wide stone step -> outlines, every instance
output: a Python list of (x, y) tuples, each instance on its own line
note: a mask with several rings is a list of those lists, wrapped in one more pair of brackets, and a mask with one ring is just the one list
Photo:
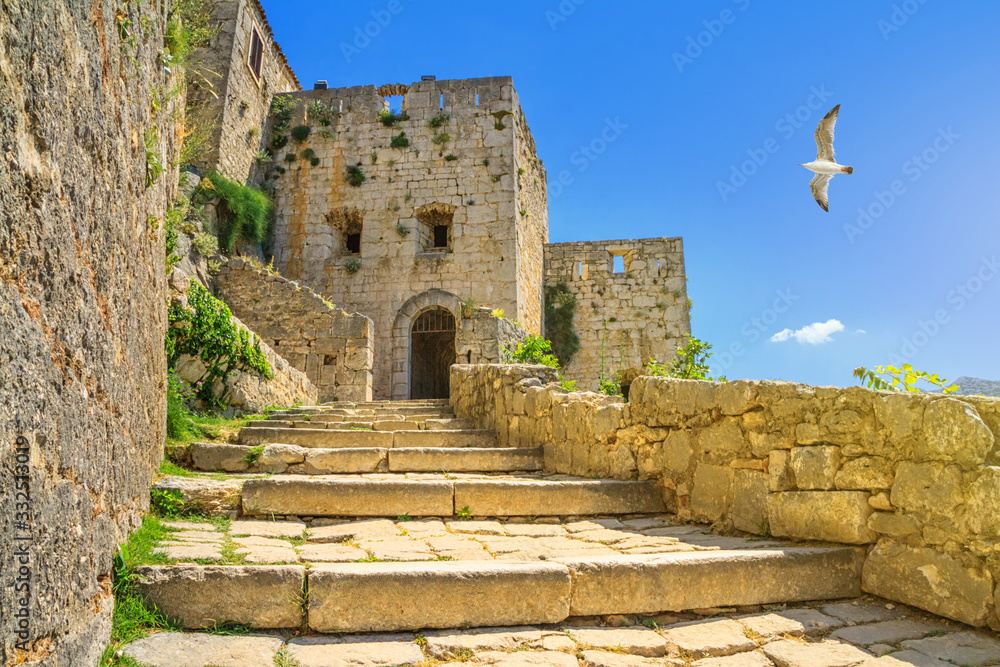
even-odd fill
[(698, 609), (846, 598), (859, 596), (864, 550), (856, 547), (793, 547), (750, 551), (706, 551), (656, 555), (557, 559), (549, 562), (485, 561), (370, 562), (316, 565), (309, 569), (298, 566), (204, 566), (198, 565), (148, 566), (137, 568), (139, 592), (164, 615), (179, 619), (185, 628), (211, 627), (228, 623), (248, 624), (260, 629), (297, 627), (304, 621), (315, 631), (340, 633), (557, 623), (571, 616), (611, 614), (650, 614)]
[(400, 447), (432, 447), (455, 448), (466, 447), (485, 448), (497, 446), (496, 432), (489, 430), (439, 430), (429, 431), (407, 430), (375, 430), (335, 428), (336, 424), (330, 424), (331, 428), (280, 428), (249, 426), (240, 431), (239, 444), (246, 445), (287, 444), (313, 448), (328, 448), (375, 447), (387, 448)]
[(194, 470), (209, 472), (243, 472), (284, 473), (314, 475), (345, 473), (372, 473), (381, 471), (406, 472), (497, 472), (538, 471), (543, 469), (543, 450), (539, 448), (376, 448), (307, 448), (294, 445), (276, 444), (268, 445), (261, 451), (252, 446), (211, 443), (194, 443), (188, 448)]
[(247, 480), (242, 487), (242, 511), (251, 515), (342, 516), (424, 516), (449, 517), (461, 514), (482, 517), (608, 515), (660, 512), (665, 510), (657, 485), (653, 482), (606, 480), (493, 479), (441, 480), (348, 478), (322, 479), (307, 477), (284, 476)]

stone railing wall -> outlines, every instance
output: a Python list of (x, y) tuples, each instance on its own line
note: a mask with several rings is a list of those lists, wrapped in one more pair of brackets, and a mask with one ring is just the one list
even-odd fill
[(456, 356), (459, 361), (468, 364), (492, 364), (505, 362), (502, 351), (513, 349), (527, 334), (520, 326), (504, 318), (493, 316), (490, 308), (475, 308), (467, 319), (464, 314), (458, 325), (458, 330), (456, 334)]
[(309, 289), (239, 258), (231, 258), (216, 277), (217, 296), (272, 349), (287, 360), (296, 369), (303, 372), (319, 390), (319, 401), (371, 401), (372, 395), (373, 337), (371, 320), (365, 316), (340, 310)]
[[(214, 394), (232, 407), (245, 412), (257, 412), (269, 406), (289, 407), (296, 404), (315, 405), (318, 398), (318, 390), (305, 374), (291, 366), (289, 362), (277, 354), (261, 340), (261, 349), (273, 372), (273, 377), (269, 379), (260, 376), (255, 372), (236, 371), (227, 378), (224, 387), (220, 381), (213, 389)], [(188, 383), (197, 382), (204, 374), (207, 368), (199, 358), (181, 354), (175, 366), (176, 373)], [(233, 321), (240, 329), (250, 330), (234, 316)], [(251, 331), (251, 336), (260, 338)]]
[(546, 471), (593, 477), (659, 480), (667, 506), (683, 520), (715, 523), (720, 528), (793, 539), (870, 545), (863, 576), (863, 590), (977, 626), (1000, 628), (1000, 510), (1000, 450), (1000, 399), (903, 394), (765, 381), (707, 382), (640, 377), (631, 385), (630, 402), (591, 393), (560, 393), (550, 370), (531, 366), (454, 366), (451, 374), (452, 401), (458, 417), (477, 419), (480, 426), (497, 429), (502, 446), (544, 447)]

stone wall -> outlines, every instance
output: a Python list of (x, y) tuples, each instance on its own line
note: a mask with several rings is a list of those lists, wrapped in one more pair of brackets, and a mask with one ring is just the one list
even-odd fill
[(288, 360), (292, 367), (305, 373), (318, 390), (319, 402), (372, 400), (372, 324), (370, 319), (356, 313), (351, 314), (337, 308), (309, 289), (240, 258), (233, 258), (222, 268), (215, 281), (218, 297), (225, 301), (235, 316), (241, 319), (276, 353)]
[[(237, 370), (228, 377), (225, 383), (219, 382), (213, 388), (213, 395), (219, 397), (231, 407), (243, 412), (258, 412), (269, 406), (288, 407), (298, 404), (314, 405), (318, 402), (319, 391), (303, 372), (291, 366), (285, 359), (274, 352), (264, 341), (260, 339), (260, 348), (271, 368), (274, 377), (265, 378), (252, 371), (246, 372)], [(205, 365), (199, 358), (181, 354), (175, 366), (176, 373), (189, 384), (199, 381), (207, 370)], [(250, 332), (251, 340), (260, 338), (235, 316), (231, 319), (237, 327)]]
[[(256, 152), (264, 147), (263, 128), (267, 120), (273, 96), (277, 93), (301, 90), (298, 81), (274, 37), (259, 0), (214, 0), (214, 18), (222, 28), (210, 44), (196, 50), (191, 58), (201, 72), (199, 80), (209, 82), (212, 86), (194, 85), (189, 92), (190, 102), (202, 106), (204, 115), (216, 118), (218, 124), (211, 140), (211, 148), (205, 159), (195, 166), (204, 171), (217, 168), (228, 177), (242, 183), (260, 183), (263, 175), (255, 161)], [(248, 63), (252, 29), (258, 30), (265, 46), (260, 79), (253, 73)]]
[(545, 471), (593, 477), (659, 480), (666, 504), (683, 520), (714, 523), (720, 528), (793, 539), (870, 545), (862, 583), (865, 591), (977, 626), (988, 624), (999, 630), (1000, 555), (1000, 399), (874, 392), (857, 386), (844, 389), (765, 381), (708, 382), (641, 377), (633, 381), (628, 405), (619, 398), (587, 393), (561, 393), (552, 382), (552, 373), (537, 366), (453, 366), (452, 400), (457, 416), (476, 419), (482, 427), (498, 429), (501, 445), (545, 448)]
[(456, 355), (459, 362), (466, 364), (493, 364), (502, 363), (507, 360), (504, 350), (513, 350), (519, 341), (528, 336), (525, 331), (505, 318), (495, 317), (488, 308), (477, 308), (470, 312), (462, 312), (463, 317), (458, 324), (456, 340)]
[[(509, 319), (522, 321), (524, 329), (537, 333), (541, 325), (541, 245), (547, 238), (544, 167), (534, 155), (534, 145), (509, 76), (455, 81), (423, 81), (410, 85), (366, 86), (302, 92), (292, 96), (300, 102), (290, 121), (293, 127), (308, 123), (312, 134), (301, 144), (293, 139), (276, 156), (272, 182), (276, 205), (273, 247), (276, 267), (289, 278), (301, 281), (340, 306), (372, 317), (376, 331), (374, 394), (379, 397), (408, 398), (409, 388), (409, 336), (396, 336), (397, 319), (411, 301), (441, 291), (457, 302), (471, 298), (483, 306), (503, 309)], [(406, 94), (396, 103), (410, 118), (390, 128), (383, 125), (376, 115), (390, 104), (384, 96)], [(330, 126), (305, 117), (309, 101), (321, 101), (332, 111)], [(433, 248), (433, 226), (450, 226), (447, 248)], [(345, 182), (347, 168), (359, 166), (366, 180), (358, 188)], [(348, 234), (360, 233), (360, 252), (352, 253), (345, 242)], [(410, 146), (390, 149), (391, 140), (404, 132)], [(432, 129), (428, 122), (445, 112), (451, 119)], [(407, 310), (406, 328), (420, 312)]]
[[(681, 238), (559, 243), (545, 245), (545, 286), (553, 286), (563, 281), (577, 300), (574, 325), (580, 340), (580, 349), (562, 371), (566, 377), (577, 382), (581, 389), (596, 389), (602, 369), (609, 378), (622, 371), (633, 371), (645, 368), (651, 358), (665, 364), (673, 357), (676, 348), (691, 331), (682, 242)], [(614, 272), (615, 256), (622, 258), (622, 272)]]
[[(111, 574), (113, 554), (148, 506), (151, 478), (160, 460), (165, 432), (165, 364), (166, 286), (162, 220), (176, 152), (167, 104), (151, 117), (150, 90), (165, 92), (169, 85), (157, 60), (163, 44), (164, 18), (146, 4), (98, 1), (32, 2), (17, 0), (0, 4), (0, 232), (0, 472), (0, 664), (95, 665), (109, 637), (112, 609)], [(160, 129), (154, 149), (167, 171), (147, 189), (145, 136), (155, 125)], [(132, 32), (135, 40), (123, 41), (119, 31)]]

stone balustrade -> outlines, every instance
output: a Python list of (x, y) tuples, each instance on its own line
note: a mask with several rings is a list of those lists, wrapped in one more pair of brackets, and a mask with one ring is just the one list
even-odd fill
[(500, 446), (543, 447), (545, 471), (602, 478), (658, 480), (665, 504), (681, 519), (715, 524), (717, 528), (793, 539), (866, 545), (869, 549), (863, 572), (863, 590), (973, 625), (1000, 628), (1000, 446), (1000, 398), (876, 392), (859, 387), (819, 387), (783, 382), (742, 380), (724, 383), (641, 377), (631, 384), (630, 400), (584, 392), (562, 393), (552, 369), (539, 366), (491, 365), (453, 365), (450, 398), (457, 417), (474, 419), (480, 427), (497, 429)]

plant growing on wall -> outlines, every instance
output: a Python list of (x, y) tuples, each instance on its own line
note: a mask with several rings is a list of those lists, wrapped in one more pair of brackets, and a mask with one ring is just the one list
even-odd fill
[(273, 157), (271, 153), (265, 149), (260, 149), (255, 156), (255, 161), (259, 166), (263, 166), (268, 164), (273, 161)]
[(574, 319), (577, 302), (576, 298), (569, 289), (566, 281), (559, 281), (554, 285), (546, 286), (545, 291), (544, 319), (545, 331), (552, 342), (553, 352), (563, 365), (568, 365), (580, 347), (579, 338), (575, 330)]
[(192, 245), (201, 256), (208, 258), (213, 257), (218, 253), (219, 245), (218, 239), (214, 235), (202, 232), (195, 235), (192, 241)]
[(710, 368), (707, 360), (712, 356), (712, 345), (690, 336), (684, 345), (678, 345), (676, 349), (677, 355), (673, 362), (669, 367), (650, 358), (646, 371), (647, 375), (659, 377), (669, 377), (685, 379), (712, 380), (722, 382), (728, 381), (724, 375), (713, 379), (709, 374)]
[(409, 235), (410, 231), (409, 227), (407, 227), (403, 222), (397, 223), (395, 228), (397, 233), (401, 238), (405, 238)]
[(333, 117), (333, 108), (318, 100), (310, 100), (306, 105), (307, 119), (310, 121), (315, 121), (322, 126), (329, 126)]
[(364, 183), (366, 179), (366, 177), (359, 164), (348, 168), (345, 175), (345, 179), (352, 187), (358, 187)]
[(220, 246), (226, 254), (232, 251), (237, 238), (241, 238), (250, 243), (257, 244), (263, 241), (267, 233), (272, 203), (266, 194), (259, 190), (227, 179), (218, 172), (214, 171), (207, 176), (213, 187), (213, 192), (219, 200), (216, 210), (219, 223), (218, 236)]
[(291, 136), (295, 141), (300, 143), (305, 141), (308, 137), (311, 131), (311, 127), (307, 125), (302, 125), (292, 128), (290, 131)]
[(287, 145), (288, 141), (288, 135), (277, 135), (272, 138), (271, 147), (273, 151), (279, 150)]
[(361, 266), (361, 260), (356, 257), (350, 257), (345, 259), (343, 265), (344, 270), (347, 274), (352, 275), (356, 273), (360, 270)]
[(471, 318), (475, 310), (477, 303), (475, 299), (470, 297), (461, 302), (461, 311), (463, 319), (467, 319)]
[(453, 154), (449, 154), (444, 157), (444, 158), (446, 162), (454, 161), (458, 159), (459, 158), (455, 155)]
[(439, 128), (451, 121), (451, 114), (447, 112), (442, 112), (434, 117), (428, 120), (428, 127), (435, 129)]
[(954, 384), (948, 385), (949, 381), (937, 375), (914, 369), (911, 364), (904, 364), (898, 368), (891, 365), (876, 366), (874, 370), (870, 370), (863, 366), (854, 369), (853, 376), (857, 378), (870, 389), (900, 392), (920, 393), (921, 389), (914, 384), (920, 380), (939, 388), (943, 394), (954, 393), (960, 388)]
[(146, 171), (145, 184), (147, 188), (152, 186), (158, 179), (163, 171), (163, 167), (160, 155), (158, 151), (158, 138), (156, 125), (145, 131), (144, 140), (146, 156)]
[(271, 106), (272, 126), (273, 134), (278, 135), (283, 134), (289, 130), (292, 112), (297, 104), (291, 95), (278, 95), (273, 98)]
[(556, 369), (560, 368), (559, 360), (553, 355), (551, 342), (540, 336), (528, 336), (518, 342), (513, 350), (506, 350), (510, 360), (508, 363), (537, 364), (548, 366)]
[(409, 140), (406, 136), (405, 132), (400, 132), (400, 134), (392, 137), (390, 143), (390, 147), (396, 149), (401, 149), (409, 147)]
[(442, 132), (437, 134), (432, 138), (432, 142), (436, 145), (442, 145), (446, 143), (452, 139), (449, 134)]
[(189, 355), (199, 358), (206, 367), (204, 374), (195, 384), (195, 392), (199, 398), (216, 407), (224, 407), (223, 397), (214, 395), (214, 384), (225, 381), (233, 371), (252, 371), (265, 378), (273, 377), (272, 370), (261, 349), (259, 339), (247, 330), (236, 325), (228, 306), (216, 298), (192, 278), (187, 293), (187, 307), (179, 301), (173, 301), (168, 309), (169, 326), (165, 343), (169, 369), (174, 369), (181, 355)]
[(398, 113), (394, 110), (385, 109), (378, 113), (378, 119), (385, 127), (394, 127), (400, 122), (409, 120), (409, 116), (402, 113)]

